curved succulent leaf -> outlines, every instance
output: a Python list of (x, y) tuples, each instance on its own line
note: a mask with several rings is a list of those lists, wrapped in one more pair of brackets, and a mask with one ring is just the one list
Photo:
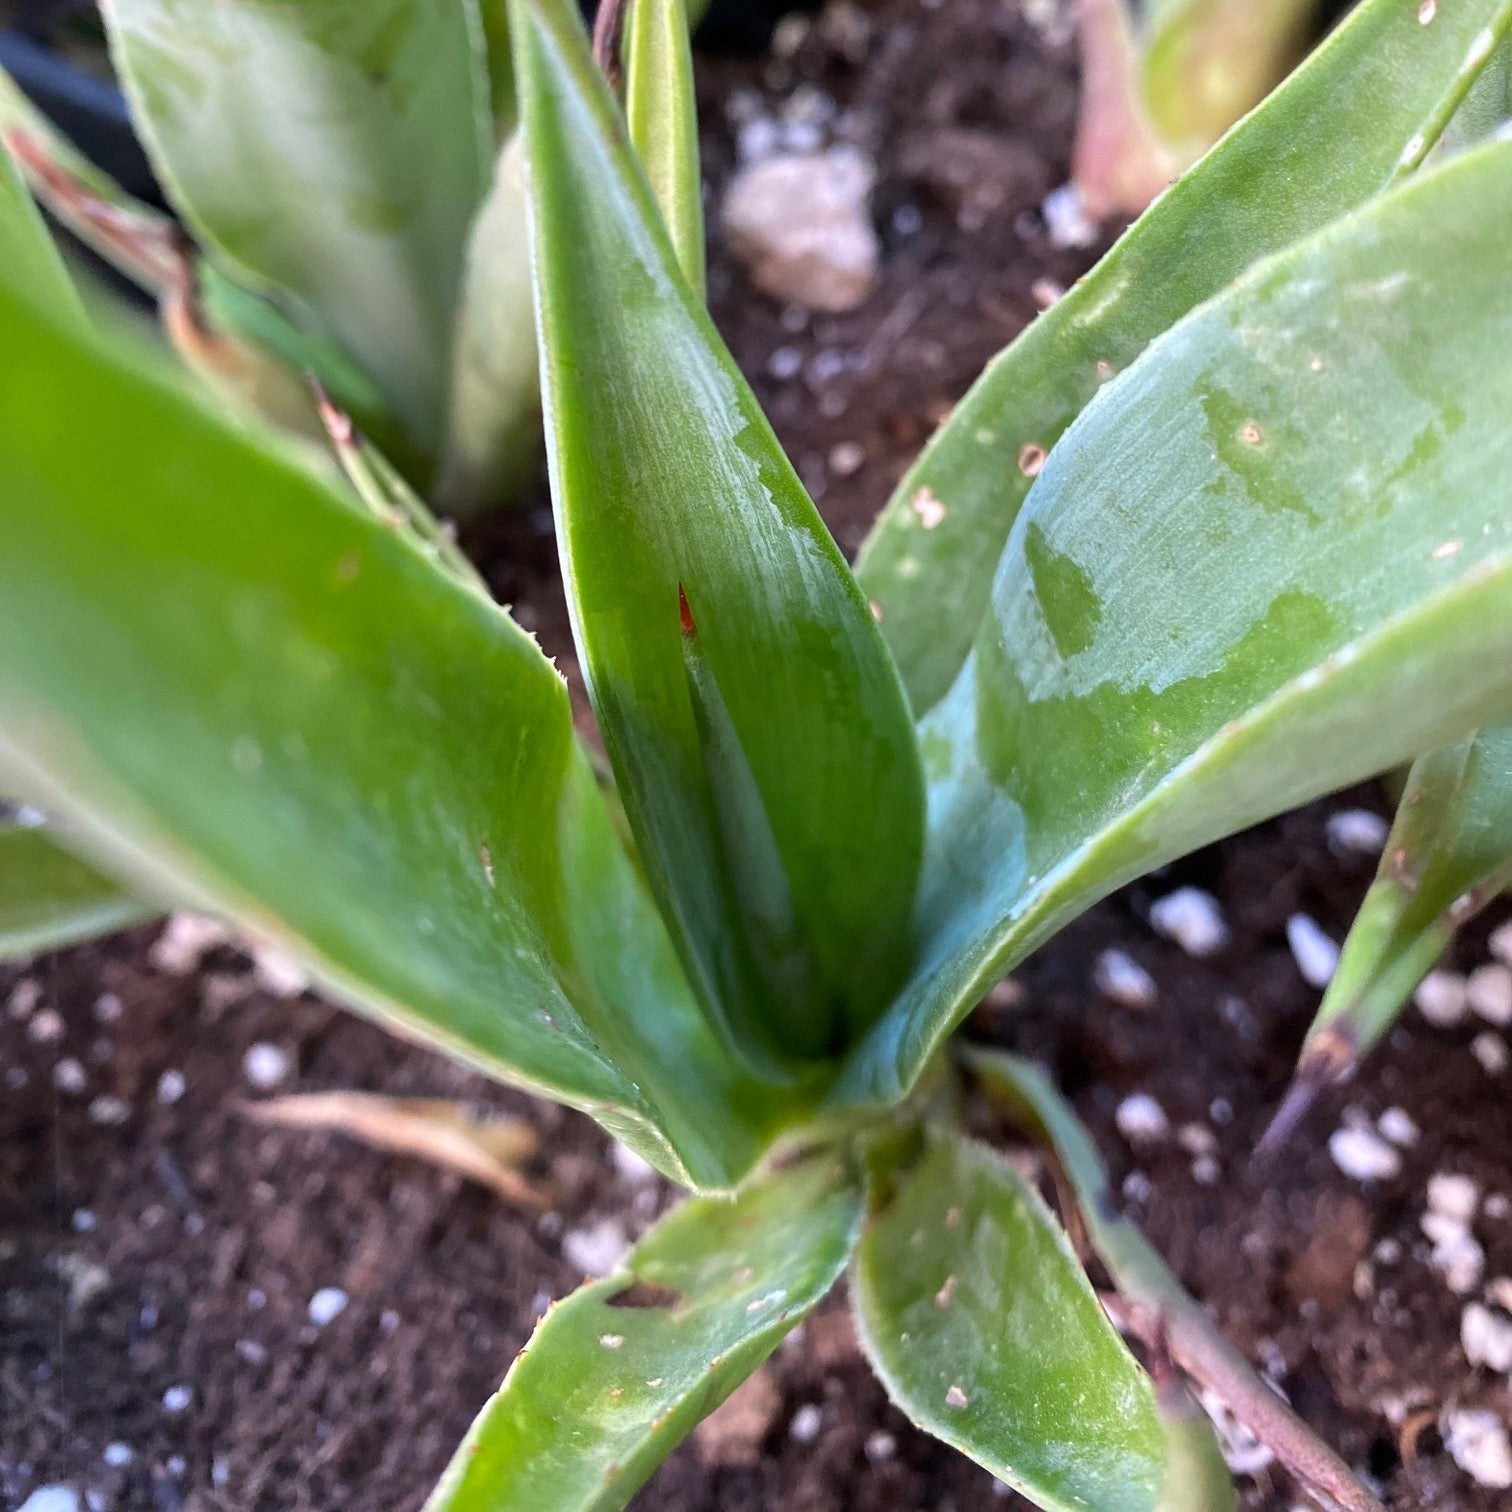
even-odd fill
[(1182, 165), (1193, 162), (1272, 89), (1302, 55), (1318, 8), (1318, 0), (1157, 0), (1143, 29), (1142, 94), (1156, 131)]
[(168, 192), (205, 244), (258, 284), (293, 296), (383, 385), (415, 444), (436, 452), (446, 399), (446, 373), (468, 229), (486, 188), (493, 141), (476, 0), (216, 0), (114, 0), (105, 9), (115, 59), (141, 133)]
[[(1136, 1226), (1122, 1215), (1093, 1142), (1075, 1114), (1041, 1070), (1027, 1060), (999, 1052), (970, 1049), (964, 1058), (991, 1099), (1051, 1149), (1074, 1198), (1086, 1235), (1120, 1295), (1142, 1319), (1152, 1342), (1210, 1391), (1301, 1480), (1323, 1496), (1322, 1503), (1354, 1512), (1383, 1512), (1378, 1502), (1363, 1488), (1345, 1463), (1315, 1436), (1227, 1340), (1204, 1309), (1186, 1291)], [(1178, 1475), (1200, 1476), (1204, 1449), (1195, 1462), (1185, 1457), (1171, 1466), (1173, 1482)]]
[[(922, 834), (922, 784), (906, 700), (867, 606), (754, 399), (686, 282), (578, 20), (564, 0), (519, 0), (512, 22), (531, 169), (533, 247), (553, 489), (573, 624), (602, 730), (642, 857), (696, 987), (733, 1046), (766, 1076), (784, 1076), (783, 1058), (823, 1056), (877, 1013), (902, 972)], [(778, 861), (778, 888), (754, 887), (733, 842), (764, 832)]]
[(120, 886), (58, 846), (43, 828), (0, 818), (0, 959), (57, 948), (117, 930), (151, 916), (151, 907), (128, 895)]
[(541, 410), (529, 248), (523, 139), (518, 130), (499, 150), (492, 187), (475, 222), (469, 242), (454, 351), (446, 450), (436, 493), (440, 508), (458, 516), (509, 498), (526, 482), (538, 464), (541, 436)]
[(1295, 1083), (1265, 1139), (1271, 1149), (1290, 1132), (1320, 1087), (1347, 1074), (1389, 1029), (1409, 997), (1443, 952), (1457, 930), (1512, 882), (1512, 723), (1502, 721), (1414, 762), (1375, 880), (1362, 903), (1299, 1059)]
[(500, 146), (514, 132), (518, 124), (518, 101), (514, 81), (512, 49), (509, 34), (509, 0), (478, 0), (485, 50), (495, 138)]
[(308, 377), (310, 373), (391, 452), (412, 462), (414, 453), (400, 435), (385, 397), (337, 343), (301, 328), (272, 301), (239, 285), (184, 243), (169, 216), (132, 196), (81, 154), (0, 70), (0, 135), (8, 142), (34, 196), (48, 211), (108, 264), (159, 301), (166, 333), (185, 363), (223, 397), (299, 434), (317, 433)]
[(585, 1287), (551, 1309), (470, 1431), (425, 1512), (613, 1512), (623, 1507), (672, 1448), (758, 1366), (837, 1281), (853, 1249), (861, 1212), (860, 1187), (839, 1161), (828, 1157), (756, 1180), (731, 1202), (693, 1198), (664, 1219), (637, 1245), (617, 1274)]
[(991, 364), (903, 480), (863, 551), (857, 570), (862, 586), (883, 610), (882, 626), (920, 716), (945, 694), (968, 655), (989, 600), (996, 563), (1045, 455), (1109, 376), (1126, 368), (1155, 337), (1266, 254), (1275, 252), (1365, 200), (1421, 158), (1512, 21), (1509, 0), (1475, 0), (1439, 5), (1429, 26), (1405, 0), (1366, 0), (1268, 100), (1152, 206), (1102, 261)]
[(1157, 134), (1141, 92), (1141, 59), (1127, 0), (1080, 0), (1076, 10), (1081, 71), (1081, 93), (1070, 175), (1086, 210), (1097, 217), (1140, 212), (1168, 185), (1180, 166)]
[(71, 318), (83, 323), (84, 313), (75, 288), (58, 251), (4, 143), (0, 139), (0, 262), (7, 284), (38, 303), (54, 310), (60, 318)]
[(847, 1092), (891, 1099), (908, 1086), (976, 996), (1064, 922), (1125, 881), (1209, 841), (1449, 740), (1512, 709), (1512, 303), (1504, 250), (1512, 240), (1512, 142), (1465, 153), (1264, 264), (1172, 329), (1089, 407), (1054, 452), (1013, 529), (972, 659), (921, 729), (932, 810), (920, 911), (921, 962), (897, 1004), (853, 1061)]
[[(727, 1187), (748, 1169), (785, 1113), (780, 1096), (756, 1102), (705, 1025), (574, 736), (565, 686), (532, 641), (497, 608), (439, 568), (420, 542), (372, 518), (297, 462), (199, 408), (176, 387), (143, 377), (126, 356), (70, 338), (12, 296), (0, 293), (0, 347), (29, 354), (0, 374), (0, 765), (15, 792), (69, 824), (70, 844), (151, 892), (221, 912), (284, 945), (342, 1000), (432, 1041), (486, 1070), (586, 1109), (668, 1171), (698, 1184)], [(78, 415), (90, 415), (89, 445), (80, 445)]]
[(705, 254), (696, 105), (688, 17), (683, 0), (631, 0), (626, 31), (626, 114), (631, 143), (639, 158), (666, 225), (680, 268), (689, 285), (702, 297), (705, 283)]
[(1113, 1330), (1059, 1226), (1033, 1189), (997, 1154), (963, 1137), (935, 1136), (917, 1165), (866, 1223), (852, 1269), (852, 1295), (862, 1344), (894, 1402), (916, 1425), (965, 1453), (1043, 1507), (1058, 1512), (1156, 1512), (1166, 1452), (1151, 1383)]

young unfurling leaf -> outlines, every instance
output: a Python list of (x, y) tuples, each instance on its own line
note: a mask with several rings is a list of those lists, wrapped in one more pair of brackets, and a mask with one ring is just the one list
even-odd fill
[(1417, 986), (1446, 949), (1454, 934), (1512, 882), (1512, 725), (1502, 721), (1414, 762), (1374, 882), (1362, 903), (1299, 1059), (1294, 1084), (1261, 1145), (1262, 1152), (1272, 1151), (1287, 1137), (1323, 1086), (1346, 1075), (1385, 1034)]
[[(784, 1063), (835, 1050), (879, 1014), (905, 966), (923, 820), (918, 757), (906, 702), (870, 611), (758, 407), (687, 283), (579, 23), (563, 0), (519, 0), (512, 23), (531, 174), (533, 238), (554, 499), (574, 629), (608, 750), (652, 885), (675, 932), (691, 979), (731, 1045), (766, 1076), (783, 1077)], [(775, 963), (766, 943), (770, 922), (737, 881), (746, 859), (729, 852), (731, 825), (768, 836), (791, 912)], [(699, 713), (680, 622), (684, 603), (695, 626), (699, 669), (710, 696)], [(725, 760), (713, 760), (704, 728), (716, 700)], [(813, 965), (795, 1000), (786, 967), (798, 953)]]

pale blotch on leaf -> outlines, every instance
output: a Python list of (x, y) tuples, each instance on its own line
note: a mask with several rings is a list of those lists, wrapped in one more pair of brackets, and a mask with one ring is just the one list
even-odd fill
[(925, 530), (933, 530), (942, 522), (946, 514), (946, 507), (926, 484), (919, 488), (912, 498), (910, 507)]

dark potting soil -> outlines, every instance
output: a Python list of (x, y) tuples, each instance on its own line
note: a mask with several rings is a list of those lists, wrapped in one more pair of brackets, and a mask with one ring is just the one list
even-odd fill
[[(584, 1118), (497, 1088), (309, 997), (280, 1002), (259, 988), (244, 958), (221, 946), (185, 975), (154, 968), (152, 926), (0, 974), (0, 1507), (17, 1507), (40, 1485), (68, 1485), (106, 1510), (414, 1512), (548, 1301), (572, 1289), (589, 1257), (641, 1232), (674, 1198), (667, 1185), (612, 1160), (608, 1141)], [(1441, 1031), (1411, 1013), (1351, 1086), (1327, 1099), (1275, 1166), (1256, 1172), (1247, 1163), (1316, 1002), (1286, 946), (1286, 921), (1304, 912), (1339, 940), (1370, 877), (1370, 858), (1329, 849), (1324, 822), (1340, 806), (1381, 806), (1369, 790), (1319, 804), (1213, 848), (1098, 906), (1022, 967), (974, 1017), (969, 1032), (1041, 1057), (1073, 1096), (1147, 1232), (1236, 1342), (1275, 1377), (1310, 1423), (1381, 1484), (1394, 1507), (1486, 1511), (1504, 1503), (1452, 1463), (1436, 1425), (1446, 1406), (1512, 1411), (1507, 1385), (1467, 1364), (1459, 1339), (1461, 1309), (1418, 1230), (1430, 1175), (1468, 1174), (1489, 1198), (1475, 1224), (1488, 1279), (1512, 1273), (1512, 1119), (1482, 1022)], [(1037, 30), (1009, 0), (896, 0), (869, 10), (833, 6), (805, 37), (779, 32), (779, 54), (754, 63), (710, 62), (701, 75), (712, 202), (734, 166), (736, 117), (759, 109), (858, 142), (879, 164), (874, 206), (885, 249), (879, 288), (853, 316), (798, 319), (755, 294), (712, 237), (712, 309), (838, 537), (851, 550), (897, 475), (985, 360), (1033, 315), (1035, 284), (1069, 282), (1096, 253), (1052, 247), (1036, 207), (1064, 178), (1074, 100), (1074, 56), (1064, 29)], [(657, 1512), (898, 1512), (1024, 1505), (963, 1459), (911, 1430), (870, 1377), (834, 1304), (802, 1328), (737, 1400), (673, 1456), (636, 1505)], [(273, 1069), (284, 1055), (283, 1091), (346, 1088), (463, 1099), (528, 1119), (542, 1141), (532, 1174), (553, 1189), (551, 1210), (529, 1215), (450, 1175), (328, 1135), (272, 1129), (247, 1117), (248, 1068)], [(542, 494), (534, 511), (484, 522), (467, 539), (499, 595), (559, 658), (582, 704)], [(1361, 1185), (1332, 1163), (1326, 1138), (1345, 1119), (1400, 1108), (1422, 1132), (1393, 1178)], [(1183, 882), (1211, 892), (1233, 931), (1227, 949), (1196, 960), (1150, 930), (1148, 903)], [(1121, 1006), (1096, 991), (1093, 964), (1110, 947), (1127, 951), (1156, 982), (1154, 1007)], [(1137, 1150), (1118, 1132), (1114, 1110), (1135, 1091), (1158, 1099), (1173, 1135)], [(1284, 1512), (1302, 1500), (1273, 1467), (1243, 1481), (1245, 1508)], [(1455, 947), (1459, 967), (1483, 961), (1491, 920)], [(334, 1287), (348, 1300), (329, 1322), (311, 1322), (311, 1298)]]

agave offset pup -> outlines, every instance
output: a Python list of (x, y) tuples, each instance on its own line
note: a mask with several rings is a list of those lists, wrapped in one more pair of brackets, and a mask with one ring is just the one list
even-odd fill
[[(1067, 921), (1122, 883), (1224, 834), (1512, 719), (1512, 273), (1512, 143), (1488, 141), (1421, 167), (1512, 20), (1509, 0), (1462, 0), (1424, 25), (1414, 0), (1366, 0), (1305, 65), (1158, 201), (1093, 271), (995, 360), (906, 477), (851, 572), (703, 310), (697, 169), (684, 20), (677, 5), (630, 8), (623, 110), (566, 0), (513, 0), (509, 26), (527, 157), (534, 289), (554, 510), (575, 636), (608, 761), (603, 774), (576, 735), (563, 679), (408, 504), (399, 526), (266, 435), (229, 426), (116, 339), (92, 333), (23, 196), (5, 195), (0, 341), (26, 358), (0, 370), (0, 768), (9, 794), (49, 816), (28, 849), (63, 848), (60, 915), (85, 892), (212, 910), (295, 954), (333, 996), (512, 1083), (583, 1110), (694, 1194), (633, 1249), (620, 1270), (554, 1307), (479, 1418), (430, 1504), (434, 1512), (615, 1508), (845, 1275), (863, 1347), (902, 1411), (1047, 1509), (1182, 1512), (1233, 1506), (1233, 1487), (1186, 1379), (1216, 1393), (1325, 1504), (1361, 1512), (1379, 1503), (1248, 1368), (1118, 1213), (1090, 1145), (1046, 1079), (1021, 1061), (953, 1046), (952, 1033), (987, 988)], [(1056, 1170), (1072, 1243), (1034, 1187), (962, 1126), (962, 1088), (982, 1089), (1035, 1138)], [(1081, 1266), (1095, 1252), (1114, 1288), (1101, 1302)], [(370, 451), (364, 489), (399, 491)]]
[(452, 513), (510, 500), (534, 472), (539, 448), (539, 406), (512, 69), (503, 0), (460, 0), (430, 8), (399, 0), (351, 0), (282, 6), (258, 0), (112, 0), (101, 7), (115, 65), (158, 179), (189, 232), (129, 195), (80, 155), (0, 72), (0, 135), (47, 210), (162, 307), (164, 330), (183, 361), (223, 400), (298, 434), (322, 438), (308, 377), (312, 373), (414, 485)]
[(1189, 166), (1274, 87), (1302, 55), (1318, 18), (1318, 0), (1075, 0), (1082, 67), (1082, 94), (1071, 174), (1089, 211), (1097, 215), (1141, 212), (1178, 172)]

